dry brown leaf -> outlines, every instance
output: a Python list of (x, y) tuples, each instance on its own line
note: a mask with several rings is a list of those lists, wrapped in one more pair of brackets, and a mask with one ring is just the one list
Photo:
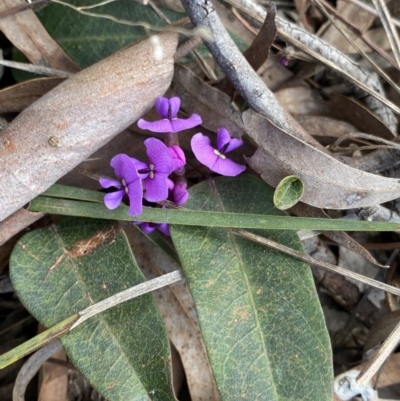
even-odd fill
[(342, 120), (354, 126), (361, 132), (367, 133), (378, 136), (385, 139), (393, 139), (393, 135), (389, 128), (363, 105), (354, 99), (339, 95), (332, 95), (330, 100), (324, 100), (314, 91), (309, 88), (302, 86), (287, 88), (274, 93), (278, 100), (293, 116), (313, 115), (326, 116)]
[(2, 182), (8, 183), (0, 189), (0, 221), (8, 216), (48, 188), (56, 181), (143, 115), (154, 103), (157, 97), (162, 96), (169, 86), (173, 75), (173, 56), (176, 50), (178, 34), (169, 32), (165, 32), (159, 35), (160, 45), (163, 49), (163, 56), (161, 60), (155, 60), (150, 39), (145, 40), (121, 50), (70, 78), (45, 95), (22, 112), (0, 135), (0, 153), (1, 157), (0, 176)]
[[(42, 65), (73, 73), (81, 70), (64, 52), (61, 48), (50, 36), (32, 10), (26, 10), (0, 19), (0, 29), (14, 45), (17, 48), (34, 64)], [(2, 0), (0, 3), (0, 12), (4, 12), (21, 4), (26, 4), (25, 0)]]
[(0, 113), (19, 112), (23, 111), (27, 107), (66, 79), (64, 78), (50, 77), (52, 78), (39, 78), (26, 81), (8, 87), (4, 89), (0, 90)]
[(357, 130), (354, 126), (344, 121), (339, 120), (334, 118), (324, 116), (306, 115), (296, 117), (296, 119), (309, 134), (313, 136), (320, 137), (320, 142), (322, 138), (339, 138), (344, 135), (352, 132), (356, 132)]
[[(186, 376), (189, 390), (192, 401), (216, 401), (220, 399), (208, 360), (197, 319), (194, 303), (186, 283), (180, 282), (153, 292), (153, 295), (164, 321), (170, 339), (176, 348), (180, 355)], [(130, 225), (124, 225), (124, 229), (127, 234), (135, 255), (136, 260), (143, 271), (147, 280), (179, 268), (162, 250), (141, 234), (137, 228)]]
[(248, 161), (251, 168), (259, 173), (264, 180), (275, 188), (284, 177), (291, 175), (295, 175), (303, 181), (305, 189), (301, 201), (320, 208), (335, 209), (349, 209), (375, 205), (400, 197), (400, 180), (387, 178), (367, 173), (350, 167), (278, 128), (265, 118), (249, 109), (241, 115), (247, 134), (255, 141), (259, 148), (256, 152)]

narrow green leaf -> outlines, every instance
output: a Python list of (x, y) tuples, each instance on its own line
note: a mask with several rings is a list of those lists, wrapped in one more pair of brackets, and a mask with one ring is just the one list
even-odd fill
[(281, 180), (275, 190), (273, 198), (274, 205), (280, 210), (284, 210), (288, 209), (296, 204), (300, 199), (304, 191), (304, 186), (302, 181), (297, 177), (293, 175), (288, 176)]
[[(19, 298), (34, 316), (47, 327), (53, 326), (62, 320), (92, 304), (145, 280), (133, 257), (125, 233), (114, 223), (89, 219), (69, 219), (62, 220), (59, 225), (37, 230), (27, 234), (20, 240), (13, 252), (10, 265), (11, 278)], [(62, 343), (73, 363), (109, 401), (154, 400), (175, 400), (171, 387), (170, 356), (168, 338), (161, 318), (151, 295), (144, 295), (108, 310), (92, 318), (61, 338)]]
[[(243, 238), (237, 237), (220, 228), (172, 226), (172, 237), (181, 260), (196, 307), (202, 332), (213, 372), (223, 400), (311, 401), (331, 401), (333, 377), (330, 343), (309, 266), (304, 263)], [(254, 177), (244, 175), (233, 179), (223, 177), (210, 182), (204, 182), (191, 189), (187, 208), (228, 212), (272, 213), (279, 214), (273, 205), (273, 192), (265, 183)], [(296, 235), (290, 232), (263, 231), (257, 233), (300, 250), (301, 244)]]
[(363, 231), (395, 231), (400, 230), (400, 224), (387, 222), (375, 222), (351, 220), (296, 217), (281, 216), (262, 214), (238, 213), (207, 211), (198, 211), (178, 209), (144, 208), (143, 213), (136, 217), (128, 216), (128, 206), (122, 205), (114, 210), (108, 210), (103, 204), (51, 198), (39, 196), (31, 201), (29, 208), (32, 211), (64, 215), (128, 221), (166, 222), (172, 224), (177, 224), (199, 226), (243, 228), (286, 230), (299, 230), (303, 229), (318, 230)]
[(104, 193), (97, 191), (80, 188), (70, 186), (66, 186), (57, 184), (54, 184), (47, 190), (41, 196), (46, 196), (58, 198), (72, 199), (76, 200), (80, 200), (99, 203), (103, 203)]

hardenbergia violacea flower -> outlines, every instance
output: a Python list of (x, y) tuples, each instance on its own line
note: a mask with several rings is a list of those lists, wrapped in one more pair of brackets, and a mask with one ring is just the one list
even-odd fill
[(174, 161), (166, 145), (158, 139), (154, 138), (149, 138), (143, 142), (148, 150), (146, 152), (149, 159), (149, 163), (144, 163), (136, 159), (131, 159), (135, 164), (143, 185), (145, 191), (143, 197), (150, 202), (158, 202), (167, 199), (168, 195), (168, 176), (172, 173), (174, 166)]
[(105, 178), (99, 178), (100, 185), (104, 188), (116, 187), (119, 190), (109, 193), (104, 196), (104, 202), (107, 208), (112, 210), (118, 207), (122, 200), (124, 195), (127, 195), (129, 199), (129, 215), (136, 216), (142, 214), (142, 183), (134, 162), (130, 157), (125, 154), (118, 154), (112, 158), (110, 164), (114, 169), (115, 174), (121, 181)]
[(161, 97), (156, 100), (155, 106), (156, 110), (162, 119), (157, 121), (149, 122), (143, 119), (139, 119), (138, 124), (139, 128), (159, 133), (168, 133), (172, 132), (175, 133), (192, 128), (202, 123), (201, 117), (197, 114), (193, 114), (187, 119), (178, 118), (177, 115), (180, 107), (181, 101), (179, 97), (173, 97), (169, 99), (164, 97)]
[(242, 140), (231, 137), (228, 131), (224, 128), (220, 128), (217, 132), (217, 146), (213, 147), (209, 138), (201, 133), (197, 133), (192, 137), (191, 144), (192, 149), (195, 156), (199, 162), (208, 167), (212, 171), (225, 176), (235, 176), (246, 170), (246, 166), (237, 163), (227, 158), (225, 154), (239, 147), (243, 144)]

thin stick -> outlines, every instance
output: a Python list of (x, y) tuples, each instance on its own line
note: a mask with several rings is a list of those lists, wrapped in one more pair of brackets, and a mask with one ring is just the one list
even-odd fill
[(372, 360), (367, 363), (356, 378), (357, 383), (365, 387), (389, 356), (397, 346), (400, 340), (400, 321), (395, 328), (379, 349), (379, 351), (375, 355)]
[(310, 256), (266, 238), (257, 235), (244, 230), (236, 229), (230, 229), (232, 233), (269, 247), (296, 258), (304, 261), (310, 264), (315, 265), (334, 272), (346, 277), (354, 279), (368, 285), (395, 295), (400, 295), (400, 289), (375, 280), (370, 278), (329, 263), (315, 259)]
[(145, 282), (116, 294), (96, 304), (92, 305), (80, 312), (76, 313), (60, 322), (47, 330), (0, 356), (0, 369), (4, 368), (41, 347), (64, 334), (69, 332), (91, 317), (112, 307), (139, 296), (179, 281), (184, 277), (182, 271), (177, 270)]
[(393, 24), (389, 11), (386, 4), (384, 0), (372, 0), (376, 8), (388, 38), (395, 58), (397, 63), (398, 68), (400, 68), (400, 39), (396, 29)]
[(37, 74), (49, 76), (59, 77), (63, 77), (67, 78), (72, 76), (75, 74), (56, 69), (43, 66), (26, 63), (4, 60), (0, 59), (0, 65), (25, 71)]
[(181, 270), (177, 270), (161, 276), (125, 290), (88, 307), (79, 313), (80, 317), (71, 327), (70, 331), (82, 323), (91, 317), (96, 315), (112, 307), (144, 294), (174, 283), (181, 280), (184, 276)]

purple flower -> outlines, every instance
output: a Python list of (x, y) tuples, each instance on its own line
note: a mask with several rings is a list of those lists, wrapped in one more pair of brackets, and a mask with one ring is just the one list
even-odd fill
[(148, 164), (141, 162), (136, 159), (131, 159), (135, 164), (145, 190), (143, 197), (150, 202), (157, 202), (167, 199), (169, 186), (168, 175), (172, 173), (174, 165), (173, 159), (166, 145), (161, 140), (154, 138), (149, 138), (143, 142), (147, 149), (147, 153), (149, 160)]
[(179, 110), (181, 102), (179, 97), (166, 98), (162, 97), (156, 100), (155, 107), (162, 120), (151, 122), (146, 121), (143, 119), (139, 119), (138, 126), (142, 129), (160, 133), (178, 132), (192, 128), (202, 123), (201, 117), (197, 114), (193, 114), (187, 119), (176, 118)]
[(194, 135), (191, 140), (191, 146), (195, 156), (199, 162), (206, 166), (212, 171), (225, 176), (236, 176), (245, 170), (246, 166), (237, 163), (227, 158), (225, 154), (239, 147), (244, 143), (241, 139), (231, 138), (229, 132), (224, 128), (222, 128), (217, 131), (217, 147), (215, 148), (212, 146), (209, 138), (200, 133)]
[(145, 223), (141, 223), (140, 226), (144, 233), (149, 234), (150, 234), (156, 229), (160, 230), (162, 233), (168, 236), (171, 236), (169, 227), (167, 223), (151, 223), (143, 222)]
[(107, 208), (112, 210), (118, 207), (122, 200), (124, 195), (128, 196), (130, 205), (128, 215), (136, 216), (142, 214), (142, 193), (143, 193), (141, 180), (137, 171), (135, 164), (130, 157), (125, 154), (118, 154), (112, 158), (110, 164), (114, 169), (115, 174), (120, 180), (120, 181), (104, 178), (99, 178), (100, 185), (104, 188), (117, 187), (118, 191), (106, 194), (104, 198), (104, 202)]
[(178, 180), (180, 181), (176, 182), (174, 187), (172, 191), (172, 198), (175, 204), (179, 206), (183, 204), (187, 201), (189, 195), (187, 189), (187, 185), (186, 180)]
[(175, 145), (168, 147), (174, 162), (174, 166), (173, 171), (175, 172), (179, 172), (186, 163), (186, 160), (185, 155), (183, 151), (179, 146)]

